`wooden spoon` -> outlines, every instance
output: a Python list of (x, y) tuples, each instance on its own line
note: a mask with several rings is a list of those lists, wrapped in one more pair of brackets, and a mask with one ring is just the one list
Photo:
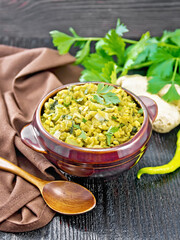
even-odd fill
[(76, 183), (71, 182), (62, 180), (58, 181), (46, 181), (38, 178), (25, 171), (14, 164), (5, 159), (0, 157), (0, 169), (11, 172), (11, 173), (16, 174), (38, 187), (41, 193), (43, 198), (48, 206), (55, 211), (63, 214), (72, 215), (84, 213), (94, 208), (96, 204), (96, 200), (93, 194), (89, 190), (82, 186)]

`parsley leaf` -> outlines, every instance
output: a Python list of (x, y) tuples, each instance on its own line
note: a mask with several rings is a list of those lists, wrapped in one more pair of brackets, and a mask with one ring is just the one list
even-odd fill
[(55, 47), (56, 46), (60, 54), (64, 54), (68, 53), (69, 50), (72, 45), (75, 41), (75, 38), (68, 35), (64, 33), (54, 30), (55, 31), (51, 31), (50, 34), (53, 39), (53, 43)]
[(162, 37), (158, 40), (161, 42), (167, 42), (167, 41), (170, 37), (172, 33), (171, 31), (164, 30), (163, 33)]
[(121, 101), (120, 100), (117, 95), (116, 97), (116, 94), (111, 92), (110, 92), (109, 92), (104, 95), (103, 96), (104, 99), (106, 104), (117, 104)]
[(112, 61), (112, 56), (108, 55), (108, 54), (103, 47), (105, 45), (104, 38), (100, 39), (97, 43), (96, 41), (95, 48), (96, 53), (100, 55), (104, 58), (106, 58), (111, 57), (111, 61)]
[(73, 121), (73, 124), (72, 124), (74, 128), (79, 129), (80, 129), (80, 127), (77, 123), (76, 125)]
[(173, 42), (177, 45), (180, 46), (180, 29), (178, 29), (174, 32), (173, 32), (170, 38), (172, 42)]
[(93, 98), (97, 103), (104, 104), (104, 102), (103, 98), (96, 94), (95, 95), (94, 93)]
[(148, 32), (146, 32), (146, 33), (142, 35), (141, 39), (135, 44), (126, 49), (126, 61), (125, 61), (122, 73), (122, 75), (128, 74), (127, 73), (132, 65), (136, 62), (135, 61), (139, 54), (143, 52), (146, 46), (147, 42), (147, 41), (150, 37), (150, 33)]
[(143, 109), (141, 107), (138, 111), (138, 113), (143, 114)]
[(166, 84), (170, 84), (171, 85), (167, 93), (163, 96), (162, 97), (165, 101), (169, 102), (180, 99), (180, 96), (177, 91), (174, 84), (177, 82), (179, 86), (179, 77), (177, 72), (178, 70), (179, 65), (180, 57), (177, 57), (177, 50), (176, 52), (165, 49), (160, 49), (151, 57), (154, 62), (150, 68), (149, 67), (147, 75), (152, 77), (148, 82), (148, 88), (147, 90), (152, 93), (158, 93)]
[(110, 146), (111, 138), (114, 134), (116, 132), (119, 130), (119, 127), (113, 127), (111, 126), (108, 130), (106, 134), (107, 140), (107, 145)]
[(119, 127), (112, 127), (112, 126), (108, 129), (107, 134), (111, 134), (112, 135), (119, 130)]
[(111, 140), (112, 135), (108, 134), (106, 134), (107, 141), (107, 145), (110, 146)]
[(88, 55), (90, 51), (90, 45), (91, 41), (89, 41), (91, 40), (87, 41), (85, 45), (82, 49), (77, 52), (76, 57), (77, 59), (75, 63), (78, 64), (80, 64)]
[(78, 137), (83, 139), (84, 140), (87, 138), (86, 133), (82, 130), (81, 129), (81, 133)]
[(114, 87), (109, 85), (104, 85), (103, 83), (101, 84), (102, 83), (98, 84), (98, 86), (97, 93), (100, 94), (106, 93), (112, 90), (113, 88), (114, 90)]
[(103, 69), (102, 70), (102, 76), (106, 79), (113, 84), (115, 84), (117, 80), (117, 72), (116, 74), (117, 65), (113, 62), (109, 61), (111, 62), (106, 63)]
[(104, 79), (98, 71), (91, 71), (86, 69), (81, 72), (82, 74), (79, 79), (80, 82), (95, 82), (93, 81), (100, 82), (108, 82), (105, 78)]
[[(86, 42), (86, 40), (83, 41), (83, 38), (77, 34), (73, 28), (71, 27), (70, 26), (69, 31), (72, 33), (73, 37), (77, 38), (75, 40), (74, 46), (76, 47), (80, 47), (81, 49), (85, 46)], [(81, 39), (81, 41), (76, 40), (78, 39)]]
[[(76, 122), (72, 121), (72, 127), (71, 125), (69, 132), (70, 130), (70, 134), (73, 134), (74, 129), (80, 129), (80, 125), (74, 123)], [(65, 114), (65, 116), (66, 116), (66, 115)]]
[(113, 61), (112, 57), (106, 55), (106, 57), (105, 57), (100, 54), (96, 53), (94, 53), (90, 54), (88, 57), (87, 56), (84, 60), (82, 64), (86, 69), (93, 71), (95, 70), (101, 72), (102, 69), (104, 68), (105, 64), (109, 62), (109, 61)]
[(58, 101), (56, 99), (54, 102), (49, 105), (49, 109), (51, 110), (55, 110), (55, 106), (58, 105)]
[[(97, 102), (101, 104), (107, 104), (107, 105), (112, 104), (117, 104), (121, 101), (120, 100), (116, 94), (110, 91), (115, 88), (114, 87), (109, 85), (104, 85), (103, 83), (99, 83), (101, 84), (98, 84), (97, 94), (93, 94), (93, 99)], [(105, 100), (105, 103), (104, 102)]]
[(175, 59), (171, 58), (167, 60), (164, 60), (164, 62), (162, 57), (162, 61), (157, 64), (156, 62), (149, 67), (148, 71), (147, 76), (159, 76), (166, 77), (171, 76), (173, 72), (173, 68)]
[(117, 120), (117, 117), (113, 116), (112, 117), (111, 116), (112, 120)]
[(109, 31), (109, 32), (103, 40), (104, 40), (104, 45), (102, 45), (103, 49), (109, 54), (107, 55), (113, 56), (117, 56), (118, 60), (118, 64), (120, 65), (124, 63), (124, 59), (125, 45), (124, 40), (118, 35), (114, 29), (113, 29)]
[(84, 117), (82, 120), (83, 123), (86, 123), (87, 121)]
[(120, 19), (117, 20), (116, 30), (115, 28), (116, 33), (120, 36), (122, 36), (124, 33), (129, 32), (129, 31), (125, 25), (120, 23)]
[(82, 82), (90, 81), (95, 81), (100, 82), (98, 81), (104, 82), (111, 83), (115, 84), (117, 80), (117, 73), (116, 68), (117, 70), (117, 65), (114, 63), (110, 61), (111, 62), (106, 63), (102, 69), (101, 68), (102, 73), (98, 73), (100, 72), (97, 70), (92, 69), (91, 71), (89, 70), (83, 70), (82, 73), (83, 73), (80, 78), (81, 83)]
[(148, 39), (145, 45), (145, 47), (143, 51), (139, 53), (134, 62), (135, 65), (145, 62), (150, 60), (152, 56), (157, 50), (158, 46), (157, 45), (158, 41), (154, 38), (150, 38), (152, 39)]
[(169, 102), (176, 100), (179, 100), (180, 98), (180, 96), (177, 91), (174, 85), (174, 82), (170, 87), (167, 93), (165, 95), (164, 94), (162, 98), (166, 101)]
[(180, 46), (180, 29), (176, 29), (174, 32), (166, 31), (163, 32), (163, 35), (160, 40), (162, 42), (168, 42), (169, 44), (169, 40), (173, 42), (175, 45)]
[(148, 84), (147, 91), (153, 94), (157, 94), (165, 85), (170, 83), (170, 80), (168, 78), (164, 79), (157, 76), (155, 76), (151, 78), (148, 82)]
[(173, 52), (171, 51), (170, 53), (170, 50), (163, 48), (158, 48), (156, 52), (152, 55), (151, 59), (154, 63), (158, 63), (163, 61), (166, 60), (171, 59), (173, 55), (172, 56)]

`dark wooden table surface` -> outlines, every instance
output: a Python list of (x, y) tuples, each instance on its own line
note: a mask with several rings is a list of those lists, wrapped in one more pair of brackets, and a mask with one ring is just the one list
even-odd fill
[[(173, 156), (175, 151), (176, 135), (179, 128), (179, 127), (167, 134), (163, 134), (153, 133), (148, 150), (137, 166), (115, 178), (109, 179), (85, 179), (72, 177), (72, 180), (77, 182), (89, 188), (94, 194), (97, 200), (97, 206), (93, 211), (79, 216), (68, 216), (58, 215), (46, 226), (41, 229), (35, 231), (24, 233), (8, 233), (0, 232), (0, 240), (7, 240), (47, 239), (78, 240), (124, 240), (128, 239), (143, 240), (159, 240), (180, 239), (180, 169), (169, 175), (142, 176), (141, 180), (136, 180), (136, 175), (139, 168), (149, 165), (153, 166), (167, 163)], [(0, 44), (5, 44), (9, 45), (29, 48), (40, 47), (53, 47), (49, 35), (49, 31), (56, 29), (67, 33), (70, 26), (76, 29), (79, 34), (83, 36), (103, 36), (110, 28), (114, 27), (118, 18), (127, 25), (130, 31), (126, 36), (135, 39), (140, 37), (143, 32), (150, 31), (153, 36), (157, 36), (161, 35), (163, 30), (174, 30), (180, 27), (180, 1), (154, 0), (149, 1), (143, 0), (112, 0), (98, 1), (46, 0), (0, 0)]]

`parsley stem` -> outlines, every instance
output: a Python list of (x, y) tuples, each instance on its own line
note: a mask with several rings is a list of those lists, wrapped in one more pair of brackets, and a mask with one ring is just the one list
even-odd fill
[(103, 38), (97, 37), (81, 37), (83, 38), (79, 37), (81, 38), (76, 37), (75, 40), (78, 41), (98, 41), (102, 39)]
[(137, 69), (149, 66), (154, 62), (150, 61), (147, 61), (149, 62), (143, 62), (145, 63), (138, 64), (131, 66), (130, 70), (131, 69)]
[(180, 48), (180, 47), (175, 45), (169, 44), (163, 42), (159, 42), (158, 45), (159, 46), (165, 47), (176, 48)]
[(139, 41), (127, 39), (125, 38), (121, 38), (125, 41), (124, 42), (132, 44), (135, 44)]
[[(83, 38), (79, 37), (78, 39), (76, 36), (75, 40), (76, 38), (76, 41), (98, 41), (102, 39), (101, 37), (81, 37)], [(174, 48), (178, 49), (176, 48), (180, 48), (180, 47), (172, 44), (169, 44), (164, 42), (160, 42), (156, 44), (159, 46), (166, 47)], [(124, 42), (131, 44), (136, 44), (138, 41), (125, 38), (121, 38), (125, 41)]]
[(174, 83), (175, 77), (176, 75), (179, 62), (179, 58), (176, 58), (175, 61), (175, 65), (172, 78), (171, 80), (173, 85)]
[[(76, 37), (75, 40), (78, 41), (98, 41), (104, 38), (98, 37)], [(121, 38), (125, 41), (124, 42), (132, 44), (135, 44), (139, 41), (124, 38)]]
[[(76, 41), (98, 41), (104, 38), (100, 37), (76, 37), (76, 39), (75, 37)], [(176, 49), (180, 48), (180, 47), (172, 44), (169, 44), (164, 42), (160, 42), (156, 44), (161, 47), (161, 46), (164, 47), (176, 48)], [(135, 44), (139, 42), (138, 41), (125, 38), (121, 38), (125, 41), (124, 42), (131, 44)]]

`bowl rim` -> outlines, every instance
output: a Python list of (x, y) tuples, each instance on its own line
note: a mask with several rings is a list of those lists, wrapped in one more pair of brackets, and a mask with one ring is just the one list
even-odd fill
[(46, 130), (43, 126), (41, 120), (41, 114), (44, 104), (50, 97), (54, 96), (57, 92), (65, 89), (72, 85), (83, 85), (87, 83), (91, 83), (96, 84), (102, 83), (103, 82), (97, 82), (93, 81), (95, 82), (78, 82), (66, 84), (58, 87), (54, 89), (45, 95), (41, 100), (37, 107), (35, 114), (36, 123), (38, 127), (42, 134), (46, 136), (48, 139), (61, 146), (72, 150), (76, 150), (81, 152), (96, 153), (106, 153), (110, 152), (110, 153), (118, 151), (122, 148), (122, 149), (129, 148), (129, 144), (130, 145), (135, 142), (144, 134), (145, 130), (145, 127), (147, 124), (148, 119), (149, 121), (148, 112), (145, 105), (141, 99), (130, 91), (118, 85), (113, 84), (104, 82), (103, 83), (104, 84), (110, 85), (116, 88), (120, 87), (127, 93), (140, 105), (143, 110), (143, 114), (144, 118), (143, 123), (141, 127), (137, 133), (129, 140), (128, 141), (121, 144), (113, 147), (103, 148), (91, 148), (81, 147), (69, 144), (57, 139)]

